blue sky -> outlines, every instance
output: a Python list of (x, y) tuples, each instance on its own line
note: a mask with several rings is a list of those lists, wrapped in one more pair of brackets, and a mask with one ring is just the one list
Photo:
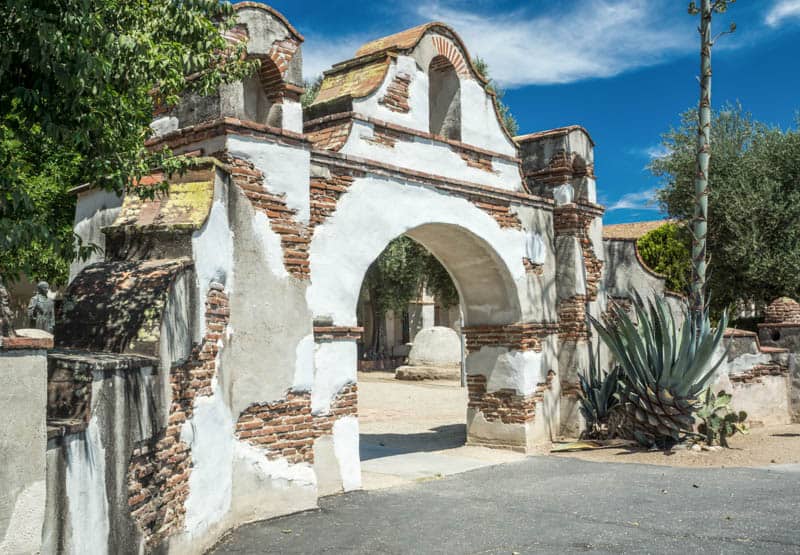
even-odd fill
[[(686, 0), (489, 0), (393, 1), (349, 2), (337, 0), (274, 0), (268, 3), (285, 15), (305, 36), (304, 54), (306, 78), (312, 77), (336, 62), (350, 58), (361, 43), (428, 21), (439, 20), (451, 24), (464, 40), (471, 55), (486, 58), (493, 77), (507, 88), (506, 100), (520, 124), (521, 134), (575, 123), (586, 127), (596, 142), (596, 166), (599, 200), (608, 207), (605, 222), (614, 223), (662, 218), (652, 199), (659, 182), (644, 169), (651, 157), (659, 154), (660, 135), (678, 122), (678, 113), (697, 104), (698, 49), (697, 18), (688, 16)], [(713, 51), (713, 105), (738, 101), (757, 119), (783, 128), (794, 127), (795, 113), (800, 107), (800, 0), (740, 0), (714, 21), (715, 30), (724, 30), (734, 20), (738, 28), (735, 34), (722, 37)]]

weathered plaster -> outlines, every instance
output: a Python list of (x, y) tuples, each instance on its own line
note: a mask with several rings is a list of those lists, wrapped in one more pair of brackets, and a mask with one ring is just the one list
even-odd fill
[(329, 411), (332, 400), (346, 383), (355, 383), (356, 379), (357, 357), (357, 347), (355, 341), (332, 341), (317, 344), (314, 353), (314, 383), (311, 398), (312, 414), (323, 414)]
[(345, 492), (361, 488), (361, 473), (359, 451), (359, 426), (357, 418), (348, 416), (336, 420), (333, 427), (333, 437), (334, 451), (341, 471), (342, 485)]
[(482, 347), (479, 352), (471, 353), (466, 357), (466, 369), (468, 374), (481, 374), (487, 376), (487, 392), (492, 392), (504, 389), (514, 389), (519, 395), (530, 395), (536, 391), (537, 385), (546, 381), (547, 371), (542, 367), (543, 356), (542, 352), (510, 350), (506, 347)]
[[(306, 297), (315, 316), (331, 316), (337, 325), (356, 325), (356, 305), (364, 274), (369, 266), (391, 240), (404, 233), (418, 240), (440, 259), (453, 276), (466, 307), (466, 319), (473, 324), (514, 322), (519, 318), (519, 300), (514, 282), (527, 280), (522, 260), (525, 255), (526, 234), (519, 230), (500, 227), (494, 219), (464, 199), (443, 195), (422, 187), (408, 183), (396, 184), (384, 179), (368, 177), (356, 180), (339, 202), (337, 210), (331, 218), (317, 228), (311, 246), (311, 284)], [(468, 220), (471, 224), (468, 232), (462, 225)]]
[(305, 148), (295, 147), (283, 144), (272, 143), (244, 137), (233, 136), (228, 139), (228, 149), (231, 156), (251, 161), (264, 175), (264, 183), (267, 190), (273, 193), (284, 194), (287, 206), (292, 209), (297, 211), (296, 218), (302, 222), (308, 222), (310, 215), (309, 180), (310, 168), (310, 152)]

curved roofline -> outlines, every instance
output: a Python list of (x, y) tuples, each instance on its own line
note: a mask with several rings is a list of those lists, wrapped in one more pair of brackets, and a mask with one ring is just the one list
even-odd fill
[[(353, 61), (369, 55), (394, 51), (406, 51), (413, 50), (432, 28), (440, 27), (451, 34), (457, 45), (464, 52), (468, 64), (474, 77), (476, 77), (484, 86), (488, 84), (488, 80), (475, 68), (472, 58), (464, 42), (455, 30), (445, 23), (438, 21), (427, 23), (401, 31), (397, 33), (376, 39), (363, 45), (357, 50), (354, 58), (349, 61)], [(400, 36), (407, 33), (413, 37), (411, 42), (404, 44), (391, 43), (390, 39), (400, 40)], [(386, 43), (384, 47), (382, 43)]]
[(259, 2), (251, 1), (246, 1), (233, 4), (234, 11), (238, 11), (241, 9), (249, 8), (262, 10), (272, 15), (277, 19), (282, 22), (285, 26), (299, 41), (304, 42), (304, 38), (288, 20), (285, 16), (270, 6)]

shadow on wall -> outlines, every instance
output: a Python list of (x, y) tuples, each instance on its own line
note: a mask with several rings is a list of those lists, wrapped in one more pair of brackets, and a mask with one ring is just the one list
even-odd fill
[(466, 425), (462, 423), (435, 427), (426, 432), (407, 434), (388, 433), (384, 434), (360, 434), (360, 459), (363, 461), (396, 455), (417, 452), (429, 452), (460, 447), (466, 444)]

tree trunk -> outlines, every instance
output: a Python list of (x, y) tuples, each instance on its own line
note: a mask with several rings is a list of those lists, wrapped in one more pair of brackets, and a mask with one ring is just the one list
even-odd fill
[(700, 76), (700, 98), (698, 110), (697, 159), (695, 186), (695, 204), (692, 228), (693, 234), (692, 259), (693, 274), (691, 288), (691, 310), (695, 325), (700, 327), (705, 315), (706, 266), (707, 262), (706, 248), (708, 208), (708, 177), (711, 148), (711, 49), (712, 45), (711, 24), (713, 7), (712, 0), (701, 0), (700, 16), (701, 20), (699, 30), (701, 37)]

